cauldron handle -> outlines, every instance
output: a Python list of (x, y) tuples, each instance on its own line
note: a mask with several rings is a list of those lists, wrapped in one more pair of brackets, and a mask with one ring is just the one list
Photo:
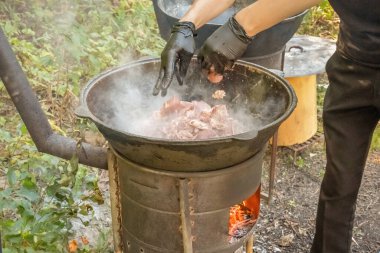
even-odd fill
[(84, 106), (83, 105), (79, 105), (75, 110), (74, 114), (75, 113), (78, 116), (82, 118), (88, 118), (89, 120), (90, 116), (91, 118), (89, 110)]
[(9, 94), (30, 134), (38, 150), (38, 151), (60, 157), (66, 159), (71, 159), (76, 152), (80, 163), (91, 166), (103, 169), (107, 169), (107, 149), (94, 146), (83, 142), (81, 149), (77, 152), (77, 142), (73, 139), (54, 133), (39, 103), (36, 95), (30, 86), (25, 74), (22, 69), (3, 31), (0, 26), (0, 76)]

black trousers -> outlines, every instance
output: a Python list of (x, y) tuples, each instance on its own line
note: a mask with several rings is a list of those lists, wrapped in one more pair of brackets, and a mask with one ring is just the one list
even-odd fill
[(380, 118), (380, 68), (372, 68), (357, 63), (336, 52), (327, 63), (326, 68), (330, 84), (327, 90), (325, 98), (323, 116), (327, 158), (326, 170), (321, 187), (316, 222), (316, 231), (311, 251), (313, 253), (346, 253), (350, 252), (353, 224), (357, 197), (373, 132)]

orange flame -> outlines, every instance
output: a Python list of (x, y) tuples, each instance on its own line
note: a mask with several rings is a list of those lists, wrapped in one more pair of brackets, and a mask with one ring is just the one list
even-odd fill
[(235, 205), (230, 208), (229, 227), (229, 236), (241, 237), (245, 235), (253, 226), (256, 222), (259, 214), (260, 208), (260, 186), (255, 193), (247, 199), (240, 204)]

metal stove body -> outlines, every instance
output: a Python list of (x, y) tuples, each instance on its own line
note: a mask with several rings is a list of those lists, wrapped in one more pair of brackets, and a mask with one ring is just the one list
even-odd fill
[(262, 163), (265, 148), (249, 159), (239, 164), (219, 170), (203, 172), (181, 172), (165, 171), (144, 167), (125, 159), (114, 151), (110, 152), (108, 161), (110, 174), (112, 207), (116, 252), (134, 252), (157, 253), (170, 252), (229, 253), (234, 252), (242, 246), (252, 234), (252, 230), (247, 232), (243, 237), (236, 239), (229, 236), (229, 225), (230, 207), (245, 200), (258, 190), (261, 181)]

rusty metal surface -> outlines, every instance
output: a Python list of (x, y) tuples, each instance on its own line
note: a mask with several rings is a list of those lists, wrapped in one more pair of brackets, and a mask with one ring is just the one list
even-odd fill
[[(223, 102), (232, 110), (247, 108), (251, 115), (261, 115), (262, 110), (268, 112), (264, 119), (264, 126), (243, 133), (225, 137), (204, 140), (186, 141), (178, 141), (155, 138), (135, 134), (122, 128), (129, 124), (133, 125), (136, 120), (127, 120), (131, 117), (129, 113), (136, 110), (130, 108), (145, 108), (146, 104), (154, 102), (151, 96), (151, 88), (156, 80), (160, 61), (156, 59), (150, 59), (133, 62), (101, 74), (89, 82), (82, 92), (79, 116), (90, 118), (113, 147), (126, 158), (145, 166), (162, 170), (177, 171), (208, 171), (224, 168), (242, 162), (258, 152), (275, 132), (281, 122), (287, 118), (295, 107), (297, 100), (293, 90), (285, 80), (267, 69), (251, 63), (239, 61), (234, 65), (233, 69), (226, 72), (222, 86), (228, 95)], [(184, 101), (196, 96), (211, 104), (215, 103), (211, 96), (215, 88), (208, 84), (207, 78), (203, 77), (197, 68), (196, 59), (194, 59), (184, 85), (180, 87), (174, 79), (170, 92), (181, 94)], [(130, 103), (125, 98), (130, 90), (136, 91), (143, 97), (138, 101), (142, 104)], [(261, 108), (269, 101), (276, 101), (277, 108), (273, 110)], [(126, 123), (120, 127), (116, 122), (117, 117), (125, 119)], [(114, 113), (122, 109), (122, 114), (116, 117)], [(126, 94), (121, 97), (117, 94)]]
[(120, 199), (122, 214), (122, 235), (123, 244), (128, 246), (127, 252), (143, 252), (147, 253), (166, 252), (181, 252), (218, 253), (223, 252), (230, 253), (243, 246), (250, 233), (232, 243), (229, 243), (228, 227), (230, 207), (245, 200), (255, 192), (260, 185), (262, 160), (264, 153), (264, 148), (256, 155), (244, 162), (235, 166), (217, 171), (196, 173), (192, 172), (187, 173), (163, 171), (143, 167), (127, 160), (117, 154), (120, 188)]
[(181, 178), (177, 181), (179, 181), (179, 192), (180, 212), (181, 224), (180, 229), (182, 233), (183, 252), (186, 253), (192, 253), (193, 251), (193, 239), (195, 240), (196, 238), (192, 236), (191, 223), (195, 224), (194, 223), (191, 216), (195, 210), (190, 206), (190, 202), (189, 189), (190, 180), (185, 178)]
[[(272, 137), (271, 154), (270, 164), (269, 171), (269, 186), (268, 193), (261, 192), (260, 197), (264, 200), (265, 200), (268, 205), (270, 205), (272, 200), (275, 184), (276, 166), (277, 158), (278, 138), (278, 130), (276, 130), (276, 131)], [(284, 72), (285, 64), (285, 49), (282, 53), (281, 60), (280, 70)]]
[(54, 133), (37, 99), (36, 95), (30, 86), (28, 81), (9, 44), (1, 28), (0, 29), (0, 76), (10, 96), (29, 132), (36, 146), (39, 151), (66, 159), (71, 159), (76, 152), (80, 163), (102, 169), (106, 169), (106, 149), (100, 147), (96, 147), (89, 144), (83, 143), (81, 148), (77, 154), (77, 142), (72, 139)]
[(114, 252), (119, 253), (123, 252), (122, 236), (121, 213), (120, 195), (119, 178), (116, 157), (113, 152), (109, 150), (107, 156), (109, 179), (110, 188), (109, 191), (110, 195), (111, 209), (112, 225)]
[(301, 152), (312, 145), (321, 140), (324, 138), (324, 134), (320, 132), (318, 132), (306, 141), (302, 143), (296, 144), (289, 146), (285, 147), (288, 149), (292, 150), (293, 152), (293, 160), (295, 163), (298, 152)]
[(269, 183), (268, 196), (267, 203), (270, 204), (272, 200), (274, 188), (275, 186), (276, 166), (277, 153), (277, 149), (278, 145), (277, 146), (278, 136), (278, 132), (276, 131), (272, 139), (271, 152), (270, 172), (269, 173)]

